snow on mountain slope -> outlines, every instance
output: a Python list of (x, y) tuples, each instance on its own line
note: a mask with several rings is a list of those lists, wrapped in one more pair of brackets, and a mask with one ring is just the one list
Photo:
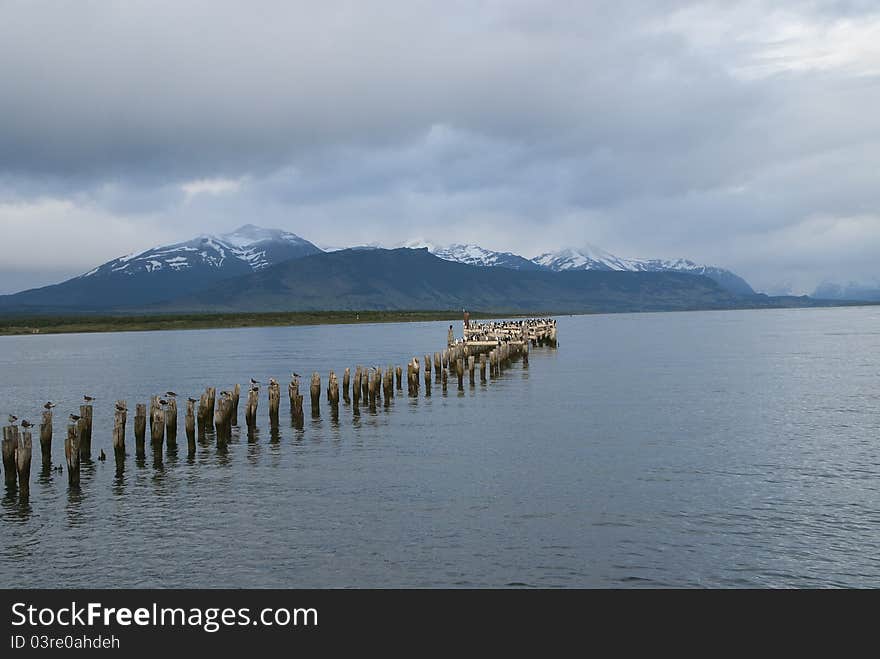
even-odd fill
[(232, 232), (217, 236), (202, 235), (189, 241), (151, 248), (145, 251), (118, 258), (102, 265), (84, 274), (81, 278), (147, 274), (163, 271), (181, 272), (208, 268), (227, 271), (231, 274), (245, 274), (251, 271), (256, 271), (285, 260), (320, 252), (321, 250), (308, 241), (292, 233), (275, 229), (265, 229), (252, 225), (245, 225)]
[(578, 249), (568, 248), (553, 252), (542, 254), (531, 260), (535, 263), (552, 271), (583, 270), (606, 270), (656, 272), (668, 271), (694, 274), (707, 276), (730, 292), (743, 295), (751, 295), (755, 292), (746, 281), (731, 271), (717, 267), (698, 264), (686, 259), (631, 259), (618, 257), (592, 245)]
[(472, 244), (454, 244), (443, 246), (426, 240), (418, 239), (398, 245), (398, 247), (417, 248), (427, 248), (430, 253), (444, 260), (482, 267), (501, 267), (518, 270), (534, 270), (543, 269), (541, 266), (521, 256), (508, 252), (499, 252), (491, 250)]

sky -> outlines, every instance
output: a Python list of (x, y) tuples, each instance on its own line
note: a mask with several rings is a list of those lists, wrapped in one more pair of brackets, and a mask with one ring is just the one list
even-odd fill
[(531, 256), (555, 249), (593, 244), (625, 257), (684, 258), (730, 268), (767, 293), (810, 293), (819, 282), (877, 281), (880, 273), (880, 2), (578, 1), (383, 0), (379, 2), (197, 1), (64, 2), (0, 0), (0, 293), (60, 281), (122, 254), (250, 223), (292, 231), (320, 245), (395, 244), (414, 239), (464, 243)]

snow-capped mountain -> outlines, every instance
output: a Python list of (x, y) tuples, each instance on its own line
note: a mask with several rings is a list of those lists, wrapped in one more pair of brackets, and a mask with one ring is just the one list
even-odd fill
[(521, 256), (508, 252), (500, 252), (491, 250), (472, 244), (454, 244), (443, 246), (424, 240), (413, 240), (397, 246), (411, 248), (427, 248), (430, 253), (442, 259), (449, 261), (484, 267), (502, 267), (517, 270), (537, 270), (544, 269), (539, 265)]
[(188, 241), (156, 247), (112, 260), (68, 281), (3, 297), (2, 304), (36, 308), (45, 307), (71, 307), (85, 310), (124, 306), (145, 305), (198, 291), (223, 280), (261, 270), (275, 264), (321, 252), (319, 248), (308, 241), (290, 232), (245, 225), (232, 232), (218, 235), (202, 235)]
[(746, 281), (731, 271), (717, 267), (698, 264), (686, 259), (639, 259), (618, 257), (594, 246), (589, 245), (580, 249), (569, 248), (540, 255), (531, 260), (543, 267), (556, 272), (571, 270), (606, 270), (656, 272), (669, 271), (703, 275), (708, 277), (730, 292), (742, 295), (751, 295), (756, 293)]
[(322, 251), (308, 241), (292, 233), (276, 229), (266, 229), (252, 225), (245, 225), (232, 232), (219, 235), (202, 235), (189, 241), (157, 247), (112, 260), (84, 274), (81, 278), (123, 275), (130, 276), (168, 271), (178, 272), (205, 269), (222, 270), (231, 274), (244, 274), (264, 268), (276, 263)]

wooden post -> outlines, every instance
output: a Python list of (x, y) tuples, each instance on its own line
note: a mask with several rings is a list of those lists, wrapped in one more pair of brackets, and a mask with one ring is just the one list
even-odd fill
[(206, 418), (210, 423), (212, 421), (214, 414), (216, 399), (216, 387), (207, 387), (205, 391), (207, 395), (206, 399), (207, 405), (207, 414)]
[(455, 339), (452, 325), (450, 325), (447, 336), (447, 342), (448, 346), (450, 346), (454, 345)]
[(328, 387), (327, 391), (328, 401), (331, 406), (338, 406), (339, 400), (339, 383), (334, 371), (330, 370), (328, 377)]
[(358, 365), (355, 370), (354, 378), (352, 384), (352, 400), (355, 411), (358, 409), (361, 395), (361, 380), (362, 374), (361, 367)]
[(80, 422), (81, 426), (80, 445), (80, 449), (82, 457), (90, 457), (91, 453), (92, 426), (93, 412), (93, 406), (90, 404), (80, 405)]
[(80, 450), (79, 446), (80, 436), (78, 424), (69, 424), (67, 430), (67, 437), (65, 441), (65, 455), (67, 463), (68, 479), (70, 487), (78, 487), (80, 482)]
[(310, 388), (311, 410), (312, 418), (320, 416), (320, 396), (321, 388), (320, 375), (314, 371), (311, 377)]
[(492, 379), (496, 379), (497, 375), (495, 369), (496, 354), (493, 348), (489, 353), (489, 372)]
[(218, 446), (225, 444), (227, 441), (227, 404), (231, 415), (231, 400), (226, 397), (221, 395), (220, 399), (215, 401), (215, 405), (213, 417), (213, 423), (215, 431), (215, 438)]
[(139, 402), (136, 406), (136, 412), (134, 422), (134, 431), (136, 446), (136, 454), (139, 458), (144, 456), (145, 437), (146, 425), (146, 405)]
[(27, 497), (29, 490), (29, 483), (31, 467), (32, 449), (32, 439), (30, 431), (22, 430), (15, 452), (15, 460), (18, 479), (19, 489), (21, 496)]
[(384, 374), (383, 385), (383, 392), (386, 404), (387, 406), (394, 396), (394, 369), (393, 365), (389, 365)]
[(375, 372), (371, 369), (368, 375), (367, 383), (368, 393), (367, 399), (369, 408), (371, 411), (375, 411), (376, 407), (375, 375)]
[(487, 381), (486, 374), (487, 359), (485, 353), (480, 353), (480, 379), (483, 384)]
[(441, 356), (439, 352), (435, 352), (433, 356), (434, 367), (435, 377), (435, 381), (439, 383), (441, 379), (441, 371), (442, 367), (441, 362)]
[(194, 401), (188, 398), (185, 419), (185, 429), (187, 440), (188, 451), (191, 455), (195, 453), (195, 426)]
[(523, 359), (523, 367), (528, 366), (529, 362), (529, 344), (527, 340), (524, 340), (521, 348)]
[(365, 401), (369, 401), (369, 386), (370, 374), (367, 368), (362, 368), (361, 375), (361, 396)]
[(475, 362), (476, 360), (475, 355), (469, 355), (468, 358), (469, 384), (473, 386), (475, 383)]
[(299, 378), (294, 376), (289, 386), (289, 395), (291, 411), (291, 417), (293, 425), (300, 430), (303, 426), (303, 396), (299, 392)]
[(409, 397), (414, 395), (413, 378), (414, 374), (413, 373), (413, 365), (411, 362), (407, 364), (407, 372), (408, 392)]
[(51, 465), (51, 446), (53, 434), (53, 414), (50, 408), (42, 413), (42, 421), (40, 427), (40, 440), (43, 466), (47, 466)]
[(461, 358), (456, 359), (456, 372), (458, 383), (458, 389), (463, 391), (463, 380), (464, 366), (462, 357)]
[(398, 391), (402, 391), (402, 366), (397, 366), (395, 370), (396, 376), (396, 387)]
[(169, 397), (164, 413), (165, 417), (167, 444), (168, 448), (172, 449), (176, 448), (177, 442), (178, 414), (176, 397)]
[(154, 450), (162, 447), (164, 439), (165, 425), (164, 411), (161, 406), (157, 404), (153, 410), (150, 418), (151, 438), (151, 444)]
[(443, 393), (446, 393), (447, 389), (448, 381), (448, 370), (444, 365), (441, 370), (442, 370), (441, 378), (442, 390)]
[(350, 383), (350, 377), (351, 375), (349, 367), (346, 367), (343, 377), (343, 398), (346, 403), (350, 401), (349, 393)]
[(237, 383), (234, 387), (232, 393), (232, 418), (231, 422), (233, 426), (238, 426), (238, 411), (240, 396), (241, 386)]
[(5, 426), (3, 429), (2, 452), (2, 460), (5, 478), (5, 484), (7, 488), (15, 488), (16, 484), (17, 472), (16, 468), (15, 453), (17, 446), (17, 426)]
[(270, 380), (270, 383), (268, 387), (268, 403), (270, 426), (272, 428), (277, 428), (279, 423), (280, 389), (280, 385), (274, 380)]
[(245, 417), (248, 433), (253, 432), (256, 426), (256, 419), (258, 407), (259, 395), (259, 390), (257, 386), (253, 386), (249, 389), (245, 412)]
[(112, 437), (112, 441), (115, 457), (118, 459), (125, 457), (125, 437), (127, 416), (126, 401), (122, 400), (118, 400), (115, 407), (113, 432)]

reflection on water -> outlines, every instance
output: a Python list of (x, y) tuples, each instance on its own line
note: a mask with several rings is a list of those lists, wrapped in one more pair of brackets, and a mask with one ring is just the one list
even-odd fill
[[(9, 581), (22, 557), (42, 567), (27, 573), (28, 586), (508, 586), (865, 586), (880, 583), (877, 483), (880, 479), (880, 331), (880, 309), (846, 309), (560, 317), (560, 350), (534, 349), (529, 366), (518, 363), (497, 379), (465, 381), (460, 391), (454, 374), (446, 392), (436, 380), (415, 398), (395, 386), (395, 397), (370, 408), (366, 399), (324, 405), (313, 415), (306, 395), (304, 420), (293, 418), (288, 404), (281, 404), (278, 426), (270, 425), (264, 391), (254, 431), (234, 426), (230, 442), (218, 444), (213, 429), (197, 434), (193, 449), (152, 450), (116, 459), (110, 447), (113, 407), (96, 403), (92, 452), (106, 451), (108, 460), (82, 460), (80, 488), (69, 488), (67, 474), (45, 467), (32, 474), (30, 498), (7, 489), (0, 504), (0, 586), (22, 586)], [(166, 389), (197, 396), (205, 387), (282, 376), (290, 371), (327, 373), (360, 363), (401, 363), (444, 346), (448, 322), (98, 335), (0, 337), (0, 369), (18, 376), (2, 382), (1, 413), (30, 413), (48, 399), (59, 402), (58, 417), (76, 409), (84, 390), (104, 401), (127, 400), (129, 408)], [(216, 570), (216, 547), (228, 547), (234, 537), (236, 559)], [(70, 561), (85, 555), (102, 556), (100, 563), (69, 571)], [(55, 437), (55, 452), (63, 451), (63, 437)]]

